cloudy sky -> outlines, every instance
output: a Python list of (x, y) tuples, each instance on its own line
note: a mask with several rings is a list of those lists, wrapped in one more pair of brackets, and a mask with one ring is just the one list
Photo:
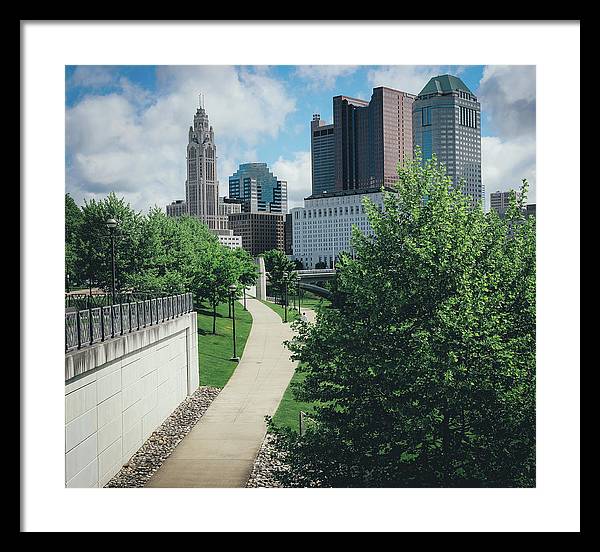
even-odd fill
[(482, 111), (482, 177), (486, 190), (486, 204), (490, 192), (519, 187), (522, 177), (530, 181), (530, 202), (535, 202), (535, 117), (536, 93), (535, 66), (304, 66), (66, 66), (66, 189), (80, 205), (85, 198), (103, 197), (112, 191), (125, 198), (136, 209), (144, 212), (153, 205), (163, 207), (172, 200), (184, 198), (187, 134), (202, 91), (217, 145), (220, 196), (228, 194), (228, 178), (242, 162), (266, 162), (277, 177), (288, 182), (290, 208), (301, 205), (302, 199), (310, 194), (310, 121), (315, 112), (328, 122), (332, 121), (332, 96), (342, 94), (369, 100), (372, 88), (383, 85), (417, 94), (431, 77), (443, 73), (457, 74), (480, 99)]

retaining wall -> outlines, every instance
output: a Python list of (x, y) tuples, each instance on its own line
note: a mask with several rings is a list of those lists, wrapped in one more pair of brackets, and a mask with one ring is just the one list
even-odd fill
[(151, 434), (199, 384), (196, 312), (191, 312), (170, 320), (88, 347), (68, 353), (65, 357), (65, 486), (70, 487), (102, 487), (118, 472)]

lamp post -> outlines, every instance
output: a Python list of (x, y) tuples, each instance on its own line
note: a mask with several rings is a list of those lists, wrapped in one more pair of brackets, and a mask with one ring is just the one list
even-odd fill
[(284, 322), (287, 323), (287, 310), (288, 302), (287, 291), (287, 287), (288, 281), (287, 283), (288, 273), (286, 272), (283, 273), (284, 297)]
[(117, 221), (113, 218), (111, 218), (106, 221), (106, 225), (109, 230), (110, 234), (111, 242), (111, 254), (112, 276), (112, 304), (115, 304), (116, 296), (115, 282), (116, 278), (115, 265), (114, 237), (114, 231), (117, 226)]
[(246, 305), (246, 289), (244, 286), (243, 291), (243, 302), (244, 310), (247, 310)]
[(229, 287), (230, 294), (230, 298), (232, 309), (233, 314), (232, 319), (233, 325), (232, 323), (233, 333), (232, 332), (233, 340), (233, 356), (229, 359), (232, 361), (239, 362), (239, 358), (236, 351), (236, 341), (235, 318), (235, 301), (234, 299), (236, 290), (236, 286), (232, 283)]

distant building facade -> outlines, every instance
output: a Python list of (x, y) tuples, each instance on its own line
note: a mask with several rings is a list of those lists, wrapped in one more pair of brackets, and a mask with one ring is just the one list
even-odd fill
[(284, 251), (286, 255), (292, 255), (293, 251), (292, 247), (293, 239), (292, 216), (290, 212), (285, 215), (284, 228)]
[(170, 204), (166, 206), (166, 210), (167, 216), (174, 217), (179, 217), (187, 214), (187, 206), (185, 200), (175, 200)]
[(237, 199), (233, 199), (225, 197), (219, 197), (218, 202), (218, 212), (220, 216), (228, 217), (228, 215), (242, 212), (242, 201)]
[(315, 268), (318, 263), (324, 263), (327, 268), (334, 268), (336, 260), (341, 252), (353, 253), (351, 242), (352, 229), (355, 225), (360, 231), (367, 235), (373, 234), (363, 203), (363, 198), (368, 198), (383, 210), (383, 194), (380, 188), (366, 188), (364, 189), (341, 191), (316, 195), (312, 195), (304, 200), (304, 207), (293, 208), (291, 212), (293, 240), (292, 247), (293, 258), (300, 261), (306, 269)]
[(515, 193), (515, 198), (518, 200), (520, 196), (520, 192), (516, 190), (509, 190), (504, 192), (498, 191), (494, 192), (490, 194), (490, 208), (496, 211), (502, 217), (504, 216), (510, 204), (510, 199), (511, 193)]
[(319, 114), (314, 114), (311, 123), (311, 165), (312, 187), (312, 195), (319, 194), (326, 192), (334, 191), (335, 187), (335, 147), (334, 124), (327, 124), (322, 121)]
[(333, 98), (335, 166), (335, 191), (353, 190), (393, 185), (397, 180), (397, 166), (407, 158), (412, 158), (413, 150), (413, 109), (414, 95), (386, 87), (378, 87), (373, 90), (370, 102), (346, 96), (337, 96)]
[(415, 99), (413, 107), (413, 146), (421, 148), (424, 161), (431, 158), (434, 153), (438, 160), (446, 166), (446, 171), (456, 186), (463, 180), (462, 192), (478, 202), (484, 199), (484, 188), (481, 177), (481, 109), (477, 98), (460, 78), (450, 75), (440, 75), (431, 79)]
[(227, 230), (219, 230), (215, 232), (220, 243), (231, 249), (242, 248), (243, 246), (243, 242), (242, 237), (234, 234), (233, 230), (229, 229)]
[(229, 225), (234, 235), (242, 237), (242, 247), (254, 257), (272, 249), (276, 249), (284, 251), (284, 215), (278, 213), (260, 212), (244, 212), (229, 215)]
[(227, 230), (227, 217), (218, 214), (218, 199), (219, 195), (217, 175), (216, 148), (213, 129), (210, 125), (208, 116), (203, 106), (197, 108), (193, 121), (193, 125), (189, 128), (188, 136), (187, 157), (186, 201), (188, 214), (199, 219), (207, 225), (210, 230)]
[(269, 169), (266, 163), (248, 163), (240, 165), (238, 169), (229, 179), (229, 198), (242, 200), (242, 212), (251, 213), (263, 212), (285, 214), (288, 208), (287, 197), (287, 182), (279, 180)]

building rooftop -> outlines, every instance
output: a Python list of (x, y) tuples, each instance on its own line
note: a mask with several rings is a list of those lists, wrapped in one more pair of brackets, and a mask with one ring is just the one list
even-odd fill
[(457, 90), (461, 90), (472, 94), (471, 90), (467, 87), (461, 79), (452, 75), (447, 74), (445, 75), (441, 75), (431, 78), (427, 84), (418, 95), (424, 95), (440, 93), (448, 93)]
[[(363, 194), (381, 192), (381, 187), (372, 187), (370, 188), (361, 188), (349, 190), (332, 191), (328, 192), (324, 192), (320, 194), (314, 194), (303, 199), (307, 200), (322, 199), (326, 198), (347, 196)], [(392, 192), (396, 191), (392, 188), (387, 186), (383, 189), (388, 192)]]

